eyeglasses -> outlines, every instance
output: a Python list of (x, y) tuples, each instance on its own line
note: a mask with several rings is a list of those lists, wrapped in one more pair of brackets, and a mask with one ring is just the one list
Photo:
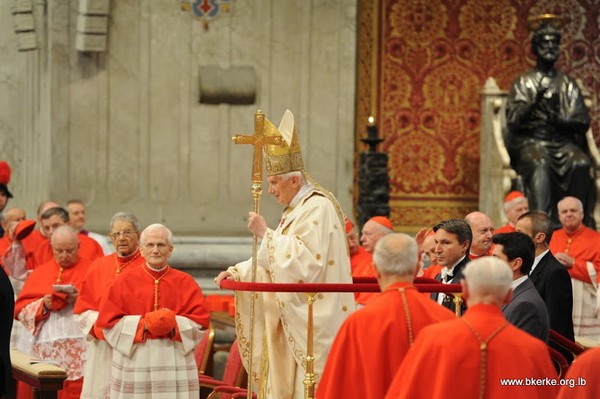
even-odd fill
[(125, 238), (130, 238), (134, 236), (136, 232), (131, 230), (125, 230), (125, 231), (110, 233), (109, 236), (110, 237), (113, 239), (118, 239), (121, 235)]

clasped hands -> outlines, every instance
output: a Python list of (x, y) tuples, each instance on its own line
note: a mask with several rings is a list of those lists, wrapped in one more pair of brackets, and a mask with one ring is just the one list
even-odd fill
[(162, 308), (151, 312), (147, 312), (144, 316), (145, 329), (155, 336), (159, 337), (162, 336), (172, 336), (173, 333), (176, 326), (176, 315), (174, 311), (166, 308)]

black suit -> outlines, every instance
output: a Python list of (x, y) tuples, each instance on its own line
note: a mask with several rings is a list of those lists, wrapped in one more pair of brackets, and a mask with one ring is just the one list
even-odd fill
[[(547, 252), (543, 257), (529, 276), (535, 287), (544, 301), (548, 311), (550, 322), (550, 328), (567, 338), (574, 341), (574, 335), (572, 315), (573, 299), (572, 288), (570, 276), (566, 268), (560, 263), (556, 259), (551, 252)], [(551, 343), (551, 346), (563, 353), (570, 363), (573, 359), (572, 354), (559, 346)]]
[(8, 277), (0, 265), (0, 396), (12, 397), (14, 392), (13, 385), (12, 370), (10, 356), (10, 342), (14, 311), (14, 294), (12, 286)]
[[(467, 254), (463, 260), (456, 265), (453, 271), (453, 276), (449, 283), (450, 284), (459, 284), (462, 278), (464, 278), (463, 271), (466, 265), (470, 260)], [(453, 301), (453, 298), (446, 295), (442, 302), (442, 306), (446, 307), (455, 313), (455, 305)], [(466, 304), (463, 299), (461, 307), (461, 316), (466, 310)], [(434, 292), (430, 297), (437, 302), (439, 294)], [(434, 278), (439, 281), (442, 281), (442, 277), (441, 272)]]

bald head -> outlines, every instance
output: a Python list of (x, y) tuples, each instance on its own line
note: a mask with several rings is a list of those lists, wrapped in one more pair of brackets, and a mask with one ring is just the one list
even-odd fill
[(468, 214), (465, 219), (472, 231), (473, 238), (470, 250), (470, 253), (477, 256), (481, 256), (489, 254), (489, 252), (493, 244), (492, 242), (492, 238), (494, 230), (493, 223), (489, 216), (481, 212), (476, 211)]
[(463, 284), (463, 293), (469, 306), (477, 304), (493, 304), (500, 307), (507, 302), (510, 298), (511, 285), (513, 277), (513, 272), (507, 263), (495, 257), (482, 257), (469, 262), (466, 266), (463, 272), (465, 278)]
[(45, 200), (38, 206), (37, 215), (39, 220), (42, 214), (47, 210), (51, 208), (56, 208), (62, 206), (56, 202), (52, 200)]
[(78, 233), (69, 226), (59, 226), (53, 233), (50, 240), (56, 262), (63, 267), (72, 267), (79, 259), (79, 242)]

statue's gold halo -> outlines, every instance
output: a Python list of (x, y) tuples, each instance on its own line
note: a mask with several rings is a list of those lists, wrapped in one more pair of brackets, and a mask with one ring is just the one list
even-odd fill
[(541, 26), (546, 25), (550, 25), (558, 29), (562, 28), (567, 21), (567, 18), (554, 14), (540, 14), (542, 15), (533, 16), (529, 17), (527, 21), (527, 27), (530, 31), (534, 32), (538, 30)]

